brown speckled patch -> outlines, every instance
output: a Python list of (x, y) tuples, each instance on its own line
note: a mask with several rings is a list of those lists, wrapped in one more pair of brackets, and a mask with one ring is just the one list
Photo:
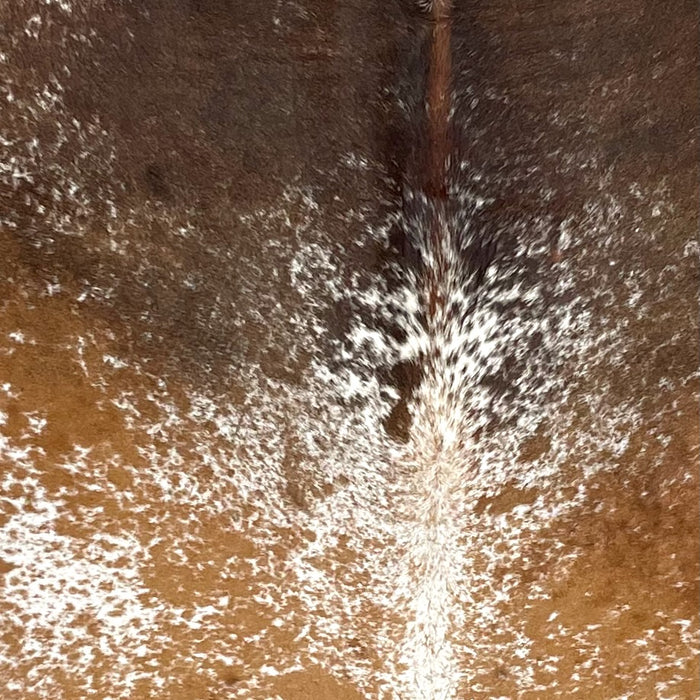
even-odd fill
[[(433, 27), (418, 3), (152, 1), (134, 5), (90, 0), (19, 0), (0, 6), (0, 547), (0, 697), (4, 700), (170, 698), (174, 700), (416, 698), (571, 698), (688, 700), (700, 696), (700, 479), (698, 474), (697, 6), (634, 0), (619, 3), (453, 2), (449, 158), (438, 206), (420, 190), (428, 48)], [(422, 275), (430, 264), (425, 221), (444, 234), (445, 274), (428, 315)]]

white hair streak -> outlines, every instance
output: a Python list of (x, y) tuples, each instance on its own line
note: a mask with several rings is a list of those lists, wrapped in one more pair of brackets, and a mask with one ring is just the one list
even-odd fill
[(449, 11), (452, 4), (452, 0), (416, 0), (419, 9), (428, 14), (433, 14), (436, 10), (442, 13)]

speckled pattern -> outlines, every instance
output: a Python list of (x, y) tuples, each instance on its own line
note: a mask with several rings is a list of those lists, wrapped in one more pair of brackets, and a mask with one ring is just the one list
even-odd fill
[[(696, 699), (700, 694), (700, 487), (698, 471), (698, 11), (695, 4), (650, 2), (453, 2), (451, 146), (447, 199), (436, 204), (420, 187), (430, 21), (419, 2), (242, 0), (10, 0), (0, 5), (0, 642), (1, 700), (77, 699), (294, 700), (505, 698)], [(437, 261), (428, 228), (439, 221), (442, 309), (428, 314), (424, 280)]]

